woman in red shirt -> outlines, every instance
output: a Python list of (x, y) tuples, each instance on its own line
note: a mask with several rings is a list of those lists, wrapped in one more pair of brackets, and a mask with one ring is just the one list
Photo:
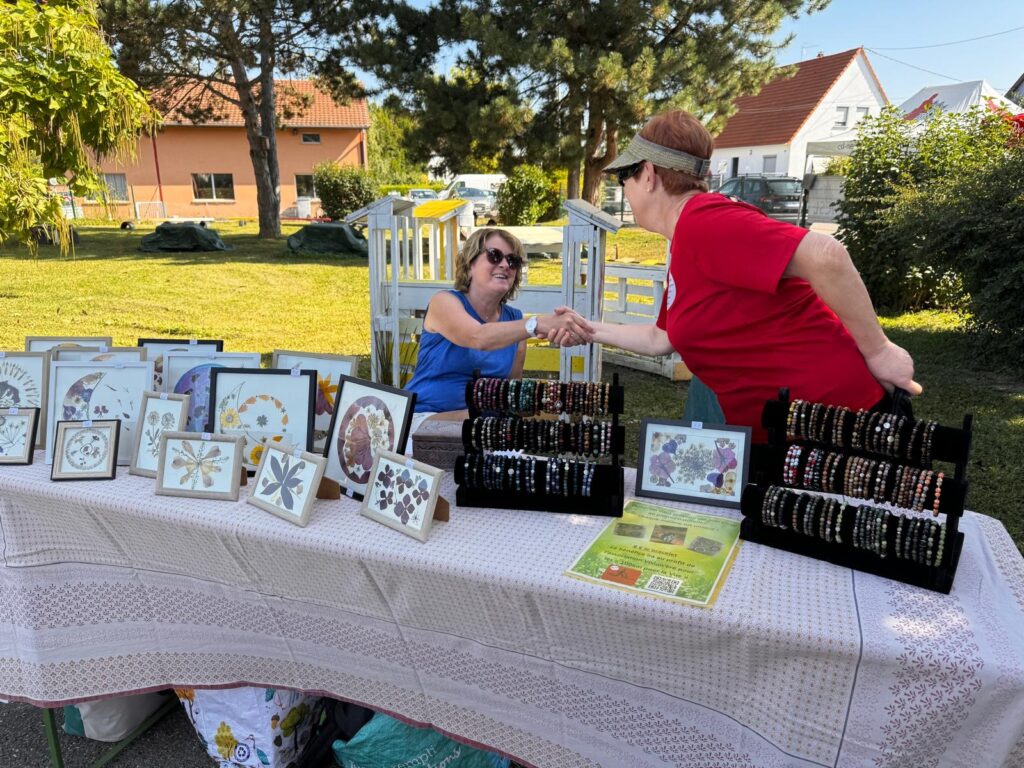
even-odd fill
[(866, 289), (844, 246), (832, 237), (769, 218), (757, 208), (707, 191), (705, 178), (714, 140), (700, 121), (685, 111), (671, 111), (651, 119), (626, 150), (604, 170), (616, 173), (639, 225), (671, 240), (667, 286), (657, 322), (653, 325), (595, 324), (594, 341), (652, 356), (678, 351), (690, 369), (717, 394), (728, 423), (752, 426), (757, 443), (766, 440), (759, 418), (765, 401), (776, 396), (780, 387), (789, 387), (792, 397), (855, 408), (872, 408), (897, 386), (918, 395), (922, 388), (914, 381), (911, 355), (884, 336)]

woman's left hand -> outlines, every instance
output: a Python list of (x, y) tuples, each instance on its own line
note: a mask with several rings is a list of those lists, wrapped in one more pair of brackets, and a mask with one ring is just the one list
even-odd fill
[(890, 394), (896, 386), (906, 391), (911, 395), (920, 395), (923, 390), (922, 386), (913, 379), (914, 373), (914, 363), (909, 353), (904, 349), (886, 339), (885, 344), (869, 355), (864, 355), (869, 371)]

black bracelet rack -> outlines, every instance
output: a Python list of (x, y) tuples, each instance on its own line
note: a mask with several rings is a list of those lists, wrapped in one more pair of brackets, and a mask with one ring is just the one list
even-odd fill
[[(789, 392), (783, 388), (777, 400), (767, 401), (761, 418), (770, 439), (756, 475), (757, 483), (746, 486), (741, 499), (741, 538), (946, 594), (950, 593), (964, 542), (959, 528), (968, 489), (966, 470), (972, 436), (973, 416), (965, 415), (962, 429), (935, 424), (929, 428), (931, 436), (927, 453), (920, 442), (908, 440), (918, 422), (904, 417), (903, 452), (890, 451), (884, 442), (851, 448), (854, 417), (836, 418), (834, 428), (809, 430), (817, 439), (811, 439), (804, 429), (797, 439), (787, 428), (790, 409)], [(815, 449), (818, 462), (830, 453), (837, 468), (859, 460), (859, 466), (879, 468), (851, 489), (840, 471), (838, 481), (830, 482), (826, 474), (811, 472), (812, 482), (808, 482), (808, 464)], [(953, 464), (956, 469), (938, 484), (937, 473), (922, 475), (936, 461)], [(896, 484), (897, 472), (917, 478), (918, 487)], [(839, 516), (835, 502), (825, 511), (829, 499), (846, 502), (845, 513)], [(838, 486), (857, 493), (838, 493)], [(892, 465), (885, 472), (878, 461)], [(933, 533), (930, 540), (922, 531)], [(916, 503), (907, 504), (912, 495)]]
[[(466, 453), (455, 460), (454, 477), (457, 485), (456, 502), (458, 506), (544, 511), (575, 514), (621, 517), (624, 502), (623, 455), (626, 429), (618, 423), (624, 404), (624, 391), (616, 374), (607, 389), (607, 399), (600, 413), (583, 419), (587, 408), (572, 402), (571, 387), (581, 382), (559, 382), (555, 380), (524, 380), (550, 387), (560, 386), (563, 396), (556, 401), (545, 402), (539, 412), (517, 410), (505, 402), (491, 401), (486, 409), (479, 407), (472, 394), (479, 376), (477, 372), (467, 386), (465, 395), (470, 417), (463, 423), (463, 447)], [(497, 417), (490, 423), (493, 430), (483, 447), (481, 422), (487, 417)], [(520, 457), (494, 454), (495, 450), (524, 451)]]

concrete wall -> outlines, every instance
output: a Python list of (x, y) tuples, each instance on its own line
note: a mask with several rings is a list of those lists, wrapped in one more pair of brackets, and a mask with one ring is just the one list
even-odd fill
[[(244, 129), (240, 127), (170, 126), (160, 131), (154, 139), (140, 139), (136, 163), (124, 164), (107, 161), (100, 165), (105, 173), (124, 173), (129, 187), (129, 204), (115, 206), (114, 217), (130, 218), (132, 203), (157, 203), (163, 199), (167, 217), (257, 217), (255, 179)], [(323, 128), (298, 128), (277, 131), (277, 138), (280, 172), (281, 209), (286, 214), (295, 210), (296, 192), (295, 175), (311, 175), (315, 164), (330, 160), (346, 165), (366, 166), (365, 131), (358, 129)], [(198, 200), (193, 197), (192, 173), (233, 174), (234, 200)], [(84, 215), (101, 217), (106, 214), (102, 206), (86, 201), (79, 201)], [(318, 144), (303, 144), (302, 133), (318, 133), (322, 141)]]
[(808, 195), (808, 223), (829, 223), (835, 221), (836, 211), (831, 205), (842, 198), (845, 178), (840, 176), (828, 176), (818, 175), (813, 186)]

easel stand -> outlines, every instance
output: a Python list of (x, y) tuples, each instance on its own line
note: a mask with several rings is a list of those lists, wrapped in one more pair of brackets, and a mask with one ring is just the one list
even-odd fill
[[(820, 527), (810, 535), (791, 524), (790, 515), (796, 505), (784, 506), (783, 527), (765, 523), (765, 497), (772, 487), (785, 489), (790, 498), (794, 492), (816, 496), (820, 488), (809, 488), (804, 483), (810, 451), (816, 448), (846, 457), (885, 461), (916, 469), (931, 469), (931, 460), (914, 459), (913, 454), (897, 457), (849, 447), (849, 432), (822, 430), (828, 441), (787, 438), (787, 416), (790, 407), (788, 390), (782, 389), (778, 399), (767, 402), (761, 419), (769, 434), (769, 450), (763, 452), (764, 462), (758, 469), (759, 483), (746, 486), (741, 499), (741, 538), (758, 543), (928, 589), (948, 594), (952, 586), (965, 537), (959, 529), (968, 487), (965, 475), (972, 435), (972, 415), (965, 415), (962, 429), (937, 425), (934, 430), (930, 459), (955, 464), (955, 473), (945, 477), (937, 502), (934, 488), (927, 490), (923, 500), (924, 512), (913, 512), (891, 504), (895, 473), (890, 473), (888, 483), (880, 482), (878, 493), (887, 497), (888, 502), (846, 495), (845, 500), (849, 506), (835, 535), (828, 542), (820, 534)], [(897, 556), (899, 524), (884, 526), (885, 558), (868, 548), (855, 546), (855, 510), (862, 506), (887, 513), (896, 521), (900, 515), (914, 519), (935, 519), (934, 509), (944, 517), (945, 537), (941, 558), (933, 565)], [(805, 447), (787, 475), (784, 471), (787, 453), (793, 444)]]
[[(467, 402), (470, 417), (463, 424), (463, 446), (466, 453), (455, 460), (454, 477), (457, 484), (456, 503), (459, 507), (476, 507), (544, 511), (586, 515), (621, 517), (624, 499), (624, 484), (622, 462), (626, 429), (618, 423), (624, 402), (624, 392), (616, 374), (609, 389), (606, 413), (611, 422), (611, 440), (605, 459), (608, 463), (597, 463), (593, 458), (566, 456), (567, 451), (530, 449), (517, 440), (519, 420), (551, 424), (556, 415), (570, 432), (573, 414), (565, 411), (535, 417), (519, 416), (507, 410), (482, 411), (476, 408), (471, 394), (477, 376), (467, 386)], [(478, 472), (488, 453), (474, 446), (472, 432), (474, 420), (482, 416), (503, 416), (509, 418), (510, 436), (502, 446), (507, 450), (523, 450), (530, 455), (547, 454), (548, 458), (538, 458), (532, 465), (532, 482), (521, 467), (514, 471), (519, 487), (503, 487), (500, 491), (485, 487), (474, 487), (467, 475)], [(587, 487), (588, 493), (581, 493), (580, 477), (577, 473), (585, 462), (592, 463), (592, 476)], [(549, 489), (549, 465), (566, 480)], [(567, 463), (575, 465), (567, 469)]]

